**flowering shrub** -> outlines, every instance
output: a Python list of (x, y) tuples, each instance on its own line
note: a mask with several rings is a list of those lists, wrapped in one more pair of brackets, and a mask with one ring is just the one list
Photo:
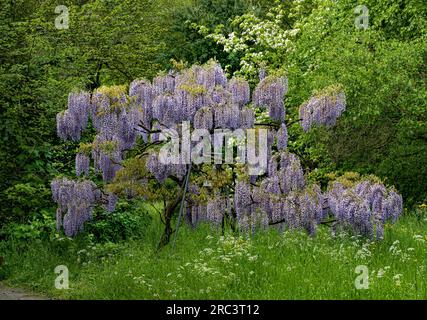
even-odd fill
[[(384, 222), (388, 220), (396, 221), (402, 210), (402, 198), (395, 190), (388, 190), (380, 182), (358, 181), (357, 185), (348, 187), (336, 182), (325, 194), (318, 185), (308, 184), (299, 157), (287, 150), (288, 134), (284, 104), (284, 97), (289, 86), (284, 76), (262, 75), (262, 79), (251, 94), (248, 82), (242, 78), (228, 79), (220, 65), (212, 61), (203, 66), (196, 65), (188, 69), (157, 76), (152, 81), (136, 80), (131, 83), (128, 95), (124, 86), (101, 88), (92, 93), (70, 93), (68, 109), (57, 116), (58, 135), (63, 139), (79, 140), (90, 119), (96, 133), (92, 144), (82, 144), (76, 156), (76, 175), (86, 177), (80, 180), (57, 179), (52, 182), (53, 199), (58, 203), (57, 224), (69, 236), (74, 236), (83, 229), (84, 223), (91, 219), (94, 206), (101, 203), (109, 212), (114, 211), (118, 196), (140, 197), (149, 202), (162, 201), (165, 205), (160, 215), (165, 227), (162, 244), (167, 243), (172, 233), (171, 220), (180, 203), (184, 204), (179, 210), (187, 212), (187, 221), (194, 226), (203, 221), (208, 221), (217, 226), (223, 226), (227, 223), (236, 224), (242, 231), (250, 232), (273, 225), (291, 229), (302, 229), (314, 235), (317, 227), (331, 213), (335, 218), (334, 230), (349, 227), (355, 232), (372, 237), (374, 226), (378, 238), (382, 238)], [(333, 126), (345, 109), (345, 95), (340, 87), (327, 88), (301, 106), (301, 124), (306, 132), (314, 125)], [(222, 162), (223, 153), (228, 154), (221, 141), (218, 148), (216, 132), (235, 129), (248, 131), (248, 137), (239, 138), (240, 142), (258, 138), (260, 144), (242, 150), (237, 142), (237, 158), (233, 147), (230, 161)], [(94, 172), (102, 177), (105, 189), (88, 180), (92, 155)], [(192, 127), (203, 139), (201, 148), (195, 135), (190, 138), (187, 133)], [(252, 160), (258, 152), (259, 168), (254, 173)], [(212, 163), (210, 140), (215, 142), (215, 163)], [(181, 152), (172, 159), (170, 149), (164, 149), (165, 145)], [(269, 117), (263, 119), (255, 117), (266, 109)], [(199, 161), (200, 151), (203, 151), (203, 161)], [(265, 156), (265, 169), (260, 164)], [(174, 143), (181, 140), (188, 144)], [(206, 141), (210, 147), (205, 149)]]

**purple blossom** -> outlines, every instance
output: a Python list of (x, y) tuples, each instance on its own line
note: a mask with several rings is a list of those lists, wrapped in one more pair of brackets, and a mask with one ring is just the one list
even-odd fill
[(136, 80), (131, 83), (129, 91), (129, 96), (134, 97), (136, 106), (141, 108), (141, 120), (145, 127), (150, 127), (152, 118), (152, 109), (153, 91), (152, 86), (150, 82), (145, 80)]
[(231, 105), (227, 105), (226, 109), (227, 123), (227, 127), (234, 130), (240, 128), (241, 121), (240, 116), (240, 110), (238, 105), (232, 104)]
[(79, 93), (70, 93), (68, 99), (68, 109), (70, 113), (78, 124), (81, 131), (85, 130), (87, 126), (88, 122), (89, 114), (91, 108), (90, 104), (90, 94), (86, 92), (81, 92)]
[(259, 80), (261, 81), (265, 79), (266, 77), (266, 72), (265, 68), (261, 68), (259, 71)]
[(263, 190), (268, 193), (274, 195), (279, 195), (281, 194), (279, 178), (278, 176), (273, 176), (263, 180), (261, 186)]
[(75, 162), (76, 170), (76, 175), (79, 176), (83, 175), (88, 176), (89, 174), (90, 160), (88, 156), (86, 154), (82, 153), (78, 153), (76, 156)]
[(207, 220), (211, 222), (215, 225), (220, 225), (222, 221), (224, 212), (226, 209), (226, 202), (224, 198), (219, 197), (215, 197), (215, 198), (209, 200), (207, 204)]
[(169, 93), (173, 93), (175, 90), (175, 76), (174, 74), (170, 72), (170, 73), (164, 76), (158, 76), (153, 79), (153, 93), (156, 95), (161, 95)]
[(92, 218), (93, 206), (100, 200), (100, 193), (96, 186), (93, 182), (87, 180), (81, 181), (74, 181), (64, 178), (53, 180), (51, 184), (53, 199), (58, 205), (56, 216), (58, 230), (63, 226), (66, 236), (73, 237), (83, 230), (84, 223)]
[(118, 202), (118, 196), (115, 194), (109, 191), (107, 199), (106, 210), (110, 213), (115, 211), (117, 200)]
[(214, 104), (223, 105), (227, 104), (230, 100), (230, 92), (221, 86), (216, 86), (213, 90), (211, 94), (211, 98)]
[(357, 234), (362, 234), (368, 236), (372, 236), (375, 227), (377, 239), (383, 238), (384, 226), (387, 220), (395, 221), (402, 212), (402, 199), (400, 195), (393, 190), (387, 190), (384, 185), (366, 180), (349, 187), (345, 187), (340, 183), (335, 182), (328, 192), (328, 204), (331, 211), (340, 223), (341, 228), (346, 228)]
[(219, 128), (223, 129), (227, 128), (228, 118), (226, 107), (225, 105), (218, 105), (214, 107), (213, 108), (214, 120), (215, 124), (215, 128)]
[(161, 95), (156, 97), (153, 102), (153, 119), (157, 120), (166, 126), (170, 126), (178, 123), (181, 119), (181, 115), (176, 108), (176, 100), (174, 96), (169, 94), (164, 94), (166, 95)]
[(226, 87), (227, 85), (227, 81), (228, 81), (225, 73), (220, 64), (216, 63), (215, 62), (214, 68), (215, 82), (216, 86)]
[(163, 183), (166, 179), (168, 177), (167, 166), (166, 166), (159, 161), (157, 154), (153, 153), (152, 153), (148, 156), (146, 167), (147, 165), (147, 170), (153, 175), (158, 182)]
[(203, 87), (208, 91), (212, 91), (216, 84), (215, 70), (211, 67), (194, 66), (193, 69), (194, 74), (195, 78), (197, 84)]
[[(310, 235), (314, 235), (319, 224), (331, 213), (337, 221), (336, 228), (370, 236), (376, 233), (378, 238), (383, 238), (384, 224), (388, 221), (396, 221), (403, 211), (402, 196), (393, 189), (388, 189), (382, 184), (368, 180), (353, 184), (335, 182), (325, 196), (318, 185), (307, 186), (299, 158), (287, 151), (288, 135), (285, 119), (284, 97), (288, 86), (287, 79), (265, 75), (265, 70), (260, 70), (260, 81), (253, 94), (253, 103), (256, 107), (267, 108), (270, 119), (282, 123), (278, 131), (268, 129), (267, 141), (268, 177), (249, 176), (249, 181), (240, 180), (236, 183), (233, 200), (218, 194), (211, 195), (207, 203), (199, 204), (190, 196), (187, 205), (187, 212), (193, 225), (206, 221), (219, 225), (224, 217), (233, 217), (235, 211), (239, 229), (253, 232), (259, 228), (267, 228), (271, 222), (277, 222), (290, 229), (306, 230)], [(135, 80), (130, 84), (129, 95), (110, 96), (109, 91), (98, 90), (91, 96), (87, 93), (73, 93), (69, 95), (68, 109), (57, 115), (57, 132), (61, 139), (78, 141), (90, 118), (97, 132), (93, 145), (92, 156), (96, 173), (101, 173), (104, 182), (111, 182), (119, 170), (126, 151), (134, 147), (140, 135), (144, 141), (159, 142), (159, 133), (149, 135), (141, 126), (155, 131), (165, 127), (174, 129), (183, 121), (190, 121), (194, 128), (207, 129), (220, 128), (224, 129), (253, 128), (255, 121), (255, 111), (247, 105), (250, 100), (250, 90), (248, 82), (241, 78), (234, 78), (228, 81), (225, 72), (218, 63), (212, 61), (207, 64), (179, 72), (156, 77), (152, 84), (145, 80)], [(93, 207), (101, 198), (99, 189), (90, 181), (74, 181), (65, 178), (52, 181), (52, 197), (58, 205), (57, 216), (57, 229), (63, 228), (66, 235), (74, 236), (83, 230), (84, 223), (92, 218)], [(313, 97), (300, 108), (303, 129), (307, 131), (314, 125), (333, 126), (346, 107), (345, 94), (341, 92)], [(157, 154), (153, 152), (147, 157), (146, 168), (161, 184), (170, 176), (183, 180), (187, 172), (187, 166), (181, 163), (166, 165), (160, 162)], [(90, 160), (87, 154), (77, 153), (76, 158), (76, 175), (89, 175)], [(113, 212), (118, 196), (109, 192), (102, 202), (108, 211)], [(201, 190), (195, 185), (190, 185), (189, 195), (201, 195)], [(276, 140), (278, 153), (272, 152)], [(126, 188), (127, 195), (134, 195), (131, 189)]]
[(119, 142), (120, 148), (124, 150), (126, 149), (130, 149), (134, 146), (136, 141), (137, 125), (138, 121), (137, 116), (135, 109), (132, 109), (127, 112), (123, 110), (118, 117), (117, 126), (116, 131), (117, 129), (116, 137)]
[(277, 78), (279, 77), (268, 76), (261, 81), (256, 88), (253, 95), (253, 102), (255, 106), (262, 108), (268, 108), (270, 118), (276, 121), (283, 122), (285, 116), (284, 101), (284, 97), (287, 91), (287, 79), (283, 77)]
[(276, 176), (278, 172), (278, 165), (277, 156), (272, 156), (274, 157), (271, 157), (268, 163), (268, 175), (269, 177)]
[(232, 78), (228, 84), (228, 90), (230, 91), (231, 95), (231, 99), (232, 103), (237, 105), (240, 107), (242, 107), (250, 101), (250, 90), (249, 83), (245, 80), (241, 78)]
[[(251, 111), (246, 111), (240, 110), (237, 105), (227, 104), (229, 105), (218, 105), (213, 108), (214, 118), (215, 124), (215, 128), (230, 129), (237, 129), (242, 127), (241, 125), (246, 128), (247, 126), (251, 125), (252, 117)], [(243, 120), (246, 123), (242, 123)], [(244, 114), (241, 113), (244, 112)]]
[(305, 186), (305, 182), (304, 175), (299, 159), (295, 155), (290, 153), (284, 152), (281, 156), (281, 168), (278, 174), (280, 182), (280, 186), (283, 193), (287, 194), (291, 191), (301, 189)]
[(284, 150), (286, 150), (288, 141), (288, 135), (287, 128), (285, 123), (282, 123), (280, 128), (277, 132), (277, 147), (279, 151)]
[(240, 112), (240, 128), (245, 129), (249, 129), (254, 127), (255, 119), (255, 114), (253, 110), (251, 108), (243, 107), (241, 111)]
[(120, 164), (122, 160), (122, 156), (119, 150), (116, 149), (110, 152), (106, 152), (102, 150), (102, 147), (97, 146), (92, 151), (92, 156), (94, 160), (94, 168), (96, 173), (101, 172), (104, 182), (109, 182), (113, 180), (117, 171), (123, 167)]
[(283, 204), (281, 201), (270, 200), (271, 215), (271, 219), (273, 223), (280, 221), (284, 219), (284, 215)]
[(238, 181), (236, 184), (235, 188), (234, 201), (235, 210), (237, 214), (238, 217), (242, 215), (249, 214), (250, 206), (252, 202), (251, 195), (251, 189), (250, 185), (246, 182), (242, 181)]
[(56, 115), (57, 125), (57, 134), (61, 139), (66, 140), (70, 139), (74, 141), (80, 140), (82, 129), (81, 125), (78, 120), (73, 113), (71, 113), (68, 109)]
[(334, 126), (337, 120), (345, 110), (346, 106), (345, 94), (342, 92), (331, 96), (325, 95), (312, 97), (309, 101), (303, 104), (300, 108), (300, 118), (302, 119), (301, 123), (302, 129), (306, 132), (315, 125), (323, 125), (329, 127)]
[(212, 109), (208, 107), (203, 107), (197, 111), (194, 117), (194, 128), (198, 129), (202, 129), (211, 130), (213, 127), (213, 116)]

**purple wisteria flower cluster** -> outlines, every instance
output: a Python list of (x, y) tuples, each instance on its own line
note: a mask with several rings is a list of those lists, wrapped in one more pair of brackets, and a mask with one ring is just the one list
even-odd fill
[(395, 222), (402, 213), (403, 207), (403, 201), (402, 196), (393, 189), (388, 189), (381, 183), (366, 180), (349, 187), (345, 187), (341, 182), (335, 182), (327, 193), (329, 207), (338, 222), (337, 227), (343, 229), (347, 228), (356, 233), (365, 235), (371, 237), (376, 234), (377, 239), (383, 238), (384, 232), (384, 226), (387, 221)]
[(344, 92), (333, 92), (331, 93), (314, 96), (300, 107), (300, 112), (301, 126), (305, 132), (309, 131), (313, 126), (317, 125), (321, 125), (329, 127), (335, 125), (337, 120), (346, 109), (346, 100)]
[[(187, 212), (188, 222), (194, 227), (198, 226), (200, 223), (207, 222), (211, 224), (216, 227), (221, 225), (225, 216), (232, 216), (232, 199), (227, 195), (222, 195), (218, 193), (214, 196), (209, 198), (206, 203), (196, 203), (192, 201), (187, 202)], [(189, 187), (189, 192), (192, 196), (196, 195), (196, 196), (200, 195), (200, 189), (197, 185), (193, 184)]]
[[(266, 228), (273, 225), (280, 225), (280, 228), (306, 230), (310, 235), (314, 235), (318, 226), (329, 216), (333, 225), (332, 230), (334, 234), (338, 231), (347, 231), (372, 238), (382, 239), (384, 235), (384, 229), (386, 222), (395, 223), (403, 211), (403, 200), (401, 195), (392, 188), (387, 189), (382, 183), (368, 179), (359, 181), (351, 186), (347, 186), (337, 181), (324, 193), (317, 184), (305, 185), (304, 178), (298, 170), (292, 170), (293, 167), (298, 167), (298, 160), (293, 154), (282, 154), (280, 163), (289, 161), (286, 175), (290, 176), (281, 180), (279, 172), (283, 169), (277, 169), (277, 156), (272, 156), (273, 165), (269, 172), (269, 176), (262, 181), (260, 186), (253, 185), (246, 181), (240, 181), (236, 183), (234, 198), (234, 205), (238, 224), (242, 231), (254, 230), (259, 227)], [(285, 183), (288, 181), (295, 181), (290, 184)]]
[(64, 140), (70, 139), (74, 141), (80, 140), (81, 134), (86, 128), (88, 121), (88, 116), (91, 108), (90, 97), (89, 93), (82, 92), (80, 93), (73, 93), (69, 94), (68, 101), (68, 109), (62, 112), (57, 115), (57, 133), (60, 138)]
[[(105, 182), (111, 181), (114, 177), (116, 172), (120, 169), (124, 151), (132, 148), (135, 144), (137, 136), (136, 129), (139, 123), (141, 115), (137, 108), (132, 105), (120, 87), (106, 88), (103, 87), (94, 92), (91, 98), (89, 94), (84, 92), (70, 94), (68, 109), (57, 115), (57, 124), (58, 136), (65, 140), (69, 139), (76, 141), (80, 139), (81, 134), (87, 127), (90, 118), (97, 133), (93, 143), (92, 154), (95, 172), (100, 172)], [(90, 159), (88, 154), (84, 152), (78, 152), (76, 156), (76, 172), (77, 176), (89, 174), (90, 163)]]
[[(167, 128), (177, 129), (182, 120), (190, 122), (195, 129), (244, 129), (253, 128), (255, 123), (255, 112), (249, 105), (251, 96), (249, 84), (245, 79), (236, 77), (228, 80), (224, 71), (215, 61), (202, 66), (194, 66), (180, 72), (173, 72), (154, 78), (152, 82), (145, 80), (135, 80), (130, 84), (128, 96), (121, 86), (108, 88), (102, 87), (91, 94), (83, 92), (70, 94), (68, 109), (57, 115), (57, 125), (58, 135), (61, 139), (78, 141), (90, 118), (97, 133), (94, 140), (91, 151), (95, 173), (101, 173), (104, 181), (109, 182), (113, 180), (117, 171), (122, 168), (121, 163), (127, 150), (132, 149), (140, 136), (144, 142), (158, 142), (160, 138), (160, 130)], [(281, 127), (277, 134), (277, 145), (280, 150), (286, 149), (288, 137), (284, 117), (283, 99), (287, 89), (287, 79), (269, 76), (262, 80), (254, 92), (253, 100), (264, 107), (268, 107), (273, 118), (282, 122)], [(161, 168), (161, 164), (151, 156), (146, 167), (161, 182), (170, 175), (185, 176), (185, 166), (179, 165), (173, 168)], [(76, 174), (88, 176), (90, 165), (89, 153), (79, 152), (76, 156)], [(274, 139), (269, 133), (271, 144)]]
[[(146, 133), (152, 129), (177, 128), (182, 121), (189, 121), (195, 129), (204, 129), (211, 132), (215, 129), (244, 129), (253, 128), (255, 123), (255, 111), (249, 106), (251, 95), (249, 84), (245, 79), (236, 77), (228, 80), (225, 73), (219, 64), (211, 62), (203, 66), (196, 66), (178, 73), (169, 73), (163, 76), (159, 76), (154, 79), (152, 84), (145, 80), (134, 81), (131, 85), (130, 96), (135, 97), (143, 115), (142, 119)], [(147, 162), (147, 168), (156, 178), (159, 182), (163, 182), (168, 176), (173, 175), (179, 178), (186, 172), (186, 167), (182, 165), (164, 165), (151, 154)], [(284, 122), (276, 138), (281, 149), (286, 148), (287, 142), (287, 133), (286, 126)], [(282, 88), (282, 95), (278, 93), (268, 101), (273, 102), (283, 108), (283, 96), (286, 90)], [(151, 141), (158, 141), (159, 134), (151, 134)], [(282, 79), (276, 83), (281, 84), (287, 81)]]
[(148, 156), (147, 163), (147, 170), (154, 176), (156, 180), (163, 184), (167, 177), (172, 176), (176, 177), (181, 180), (185, 176), (187, 172), (187, 168), (186, 164), (165, 164), (160, 161), (158, 154), (153, 152)]
[(288, 86), (287, 78), (281, 77), (267, 76), (260, 81), (254, 92), (253, 97), (253, 101), (254, 105), (258, 107), (263, 108), (267, 107), (269, 114), (270, 118), (275, 121), (284, 122), (285, 116), (284, 100), (284, 96), (287, 92)]
[(250, 102), (250, 89), (247, 81), (240, 78), (234, 78), (229, 81), (220, 65), (214, 62), (210, 62), (204, 66), (195, 66), (177, 73), (171, 72), (166, 75), (157, 77), (151, 82), (144, 80), (136, 80), (130, 84), (130, 96), (136, 98), (136, 103), (140, 108), (143, 115), (142, 119), (145, 129), (151, 129), (153, 123), (157, 123), (164, 127), (171, 128), (184, 121), (188, 121), (193, 124), (195, 128), (210, 130), (214, 128), (229, 128), (250, 127), (254, 120), (254, 113), (244, 106)]
[(88, 155), (80, 152), (76, 154), (75, 162), (76, 172), (77, 177), (78, 176), (83, 176), (81, 175), (87, 176), (89, 175), (90, 165), (90, 159)]
[(76, 235), (83, 230), (84, 223), (92, 219), (93, 206), (101, 199), (101, 192), (93, 182), (88, 180), (79, 181), (75, 181), (64, 178), (52, 180), (51, 188), (53, 199), (58, 205), (56, 217), (58, 231), (62, 226), (67, 236), (72, 237)]
[(310, 234), (314, 234), (317, 226), (323, 219), (327, 213), (324, 209), (324, 197), (319, 186), (315, 185), (307, 186), (305, 180), (299, 159), (293, 154), (283, 150), (280, 155), (275, 155), (270, 159), (268, 175), (261, 183), (260, 186), (252, 185), (248, 182), (244, 181), (237, 182), (235, 187), (234, 204), (238, 223), (242, 230), (254, 230), (258, 227), (266, 228), (270, 225), (280, 224), (290, 229), (302, 229), (307, 230)]

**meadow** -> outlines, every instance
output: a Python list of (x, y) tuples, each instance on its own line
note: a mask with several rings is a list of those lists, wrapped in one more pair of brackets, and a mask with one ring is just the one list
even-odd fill
[[(424, 210), (419, 210), (418, 214), (405, 215), (394, 225), (387, 225), (384, 240), (374, 242), (356, 235), (342, 234), (332, 237), (328, 227), (322, 225), (314, 238), (302, 232), (280, 232), (274, 229), (256, 233), (249, 237), (214, 229), (208, 224), (195, 229), (185, 226), (180, 229), (175, 248), (171, 244), (158, 252), (156, 246), (160, 232), (158, 223), (154, 221), (141, 239), (116, 243), (95, 243), (88, 234), (72, 239), (57, 235), (51, 241), (37, 241), (25, 244), (10, 241), (1, 245), (1, 251), (5, 256), (6, 263), (3, 269), (7, 274), (7, 285), (25, 287), (53, 298), (64, 299), (427, 299), (427, 217)], [(57, 265), (65, 265), (69, 270), (69, 290), (55, 290), (54, 282), (57, 275), (53, 271)], [(361, 273), (356, 271), (357, 266), (366, 266), (369, 276), (365, 281), (366, 289), (357, 289), (355, 283)]]

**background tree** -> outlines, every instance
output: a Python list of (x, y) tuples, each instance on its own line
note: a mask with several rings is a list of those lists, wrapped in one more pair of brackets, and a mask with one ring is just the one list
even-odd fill
[(198, 63), (204, 63), (213, 58), (217, 60), (223, 65), (227, 66), (227, 71), (235, 72), (239, 65), (240, 56), (235, 54), (230, 54), (222, 50), (221, 46), (211, 39), (206, 38), (198, 32), (196, 26), (201, 24), (209, 28), (214, 28), (219, 25), (228, 33), (232, 32), (234, 28), (232, 22), (235, 17), (250, 12), (257, 16), (263, 16), (270, 5), (270, 1), (258, 0), (245, 1), (241, 0), (203, 0), (199, 1), (189, 1), (186, 5), (179, 8), (172, 13), (173, 21), (171, 25), (171, 31), (169, 35), (169, 41), (172, 45), (168, 49), (167, 56), (176, 60), (188, 62), (189, 64)]
[[(335, 131), (327, 133), (322, 132), (319, 144), (319, 135), (303, 136), (290, 146), (293, 151), (307, 159), (306, 166), (317, 167), (323, 172), (352, 169), (365, 173), (374, 173), (396, 184), (410, 204), (425, 199), (427, 174), (424, 169), (427, 155), (425, 142), (426, 100), (425, 72), (426, 32), (425, 9), (416, 1), (400, 1), (390, 6), (386, 1), (366, 2), (369, 13), (369, 24), (366, 30), (355, 27), (356, 17), (354, 3), (350, 1), (314, 1), (309, 4), (294, 3), (290, 6), (278, 5), (263, 20), (251, 14), (236, 18), (233, 23), (237, 27), (232, 36), (218, 29), (209, 35), (208, 28), (200, 27), (200, 32), (224, 46), (224, 50), (242, 57), (240, 73), (255, 77), (258, 64), (265, 63), (272, 69), (281, 68), (289, 74), (290, 92), (287, 104), (291, 118), (297, 119), (297, 109), (308, 97), (309, 93), (340, 82), (345, 88), (349, 103), (348, 112)], [(298, 132), (291, 129), (289, 134), (300, 136)], [(389, 20), (394, 29), (390, 33)], [(317, 171), (318, 178), (322, 175)]]
[(51, 209), (48, 183), (58, 171), (67, 172), (73, 168), (72, 153), (77, 146), (72, 143), (59, 145), (53, 129), (55, 115), (66, 104), (68, 93), (78, 88), (92, 90), (105, 84), (126, 82), (138, 77), (152, 77), (162, 66), (162, 53), (166, 46), (165, 37), (169, 26), (164, 23), (172, 10), (180, 6), (181, 2), (175, 2), (172, 7), (161, 1), (152, 2), (140, 1), (72, 1), (67, 3), (69, 11), (69, 29), (59, 30), (55, 28), (56, 6), (64, 3), (52, 0), (40, 0), (6, 2), (1, 8), (1, 64), (0, 109), (2, 120), (0, 127), (3, 143), (0, 148), (1, 162), (1, 189), (5, 191), (0, 195), (0, 221), (18, 220), (24, 223), (42, 209)]

